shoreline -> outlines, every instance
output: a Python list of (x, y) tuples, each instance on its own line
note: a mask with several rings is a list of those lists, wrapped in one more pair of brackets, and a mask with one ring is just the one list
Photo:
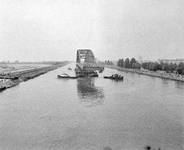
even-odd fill
[(155, 77), (166, 79), (171, 80), (177, 81), (181, 81), (184, 82), (184, 77), (182, 77), (172, 76), (167, 73), (168, 74), (161, 74), (157, 72), (147, 70), (147, 71), (140, 70), (138, 69), (134, 69), (124, 68), (116, 66), (113, 66), (105, 65), (106, 68), (116, 69), (120, 71), (129, 72), (135, 73), (139, 74), (144, 75)]
[(15, 80), (9, 79), (7, 81), (0, 83), (0, 87), (5, 87), (7, 88), (3, 90), (3, 91), (9, 88), (13, 87), (17, 85), (21, 82), (24, 82), (37, 77), (50, 71), (52, 71), (59, 68), (64, 66), (70, 63), (69, 62), (65, 62), (58, 64), (54, 65), (50, 64), (52, 65), (46, 67), (36, 68), (24, 71), (17, 72), (13, 73), (9, 73), (10, 77), (13, 76), (13, 77), (15, 76), (19, 78), (17, 79), (13, 79)]

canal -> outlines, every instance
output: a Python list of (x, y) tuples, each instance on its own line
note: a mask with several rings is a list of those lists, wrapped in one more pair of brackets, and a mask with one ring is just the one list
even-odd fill
[[(163, 79), (130, 73), (120, 72), (116, 70), (106, 68), (104, 72), (100, 74), (98, 78), (61, 79), (57, 79), (57, 74), (66, 72), (71, 75), (74, 75), (75, 64), (73, 63), (28, 81), (20, 83), (19, 85), (4, 91), (0, 93), (0, 149), (5, 150), (53, 150), (145, 150), (147, 145), (156, 150), (160, 149), (167, 150), (182, 150), (184, 143), (184, 83)], [(110, 75), (114, 73), (118, 73), (124, 76), (124, 82), (118, 82), (103, 78), (104, 75)], [(73, 70), (66, 70), (69, 66)]]

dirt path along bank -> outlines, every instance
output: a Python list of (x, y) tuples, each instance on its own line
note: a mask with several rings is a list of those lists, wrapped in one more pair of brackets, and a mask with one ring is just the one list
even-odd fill
[[(5, 89), (10, 88), (17, 85), (21, 82), (22, 82), (32, 79), (48, 72), (56, 69), (60, 67), (62, 67), (70, 63), (68, 62), (64, 62), (57, 64), (53, 64), (49, 66), (45, 67), (30, 69), (29, 71), (29, 69), (25, 71), (20, 71), (12, 73), (11, 72), (7, 74), (1, 74), (0, 76), (1, 78), (0, 87), (5, 87), (7, 88)], [(15, 78), (16, 79), (11, 79), (11, 78)], [(4, 80), (3, 78), (4, 76)], [(9, 76), (9, 80), (8, 78)]]

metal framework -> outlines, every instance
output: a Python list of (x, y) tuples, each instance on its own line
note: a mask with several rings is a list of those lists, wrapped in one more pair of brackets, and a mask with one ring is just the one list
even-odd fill
[(96, 63), (95, 58), (93, 52), (89, 49), (80, 49), (78, 50), (77, 51), (77, 55), (76, 62), (78, 63), (82, 63), (81, 60), (84, 60), (84, 63)]
[(98, 66), (96, 63), (95, 57), (93, 53), (90, 49), (79, 49), (78, 51), (77, 49), (76, 63), (77, 69), (83, 72), (91, 72), (89, 71), (93, 72), (97, 70), (99, 70), (101, 73), (104, 69), (104, 67)]

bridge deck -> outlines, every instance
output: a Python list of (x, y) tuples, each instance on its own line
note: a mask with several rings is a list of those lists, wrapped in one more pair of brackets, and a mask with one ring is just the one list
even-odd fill
[(86, 70), (93, 71), (100, 70), (104, 70), (104, 67), (100, 66), (99, 66), (96, 64), (85, 64), (77, 63), (76, 66), (81, 70)]

